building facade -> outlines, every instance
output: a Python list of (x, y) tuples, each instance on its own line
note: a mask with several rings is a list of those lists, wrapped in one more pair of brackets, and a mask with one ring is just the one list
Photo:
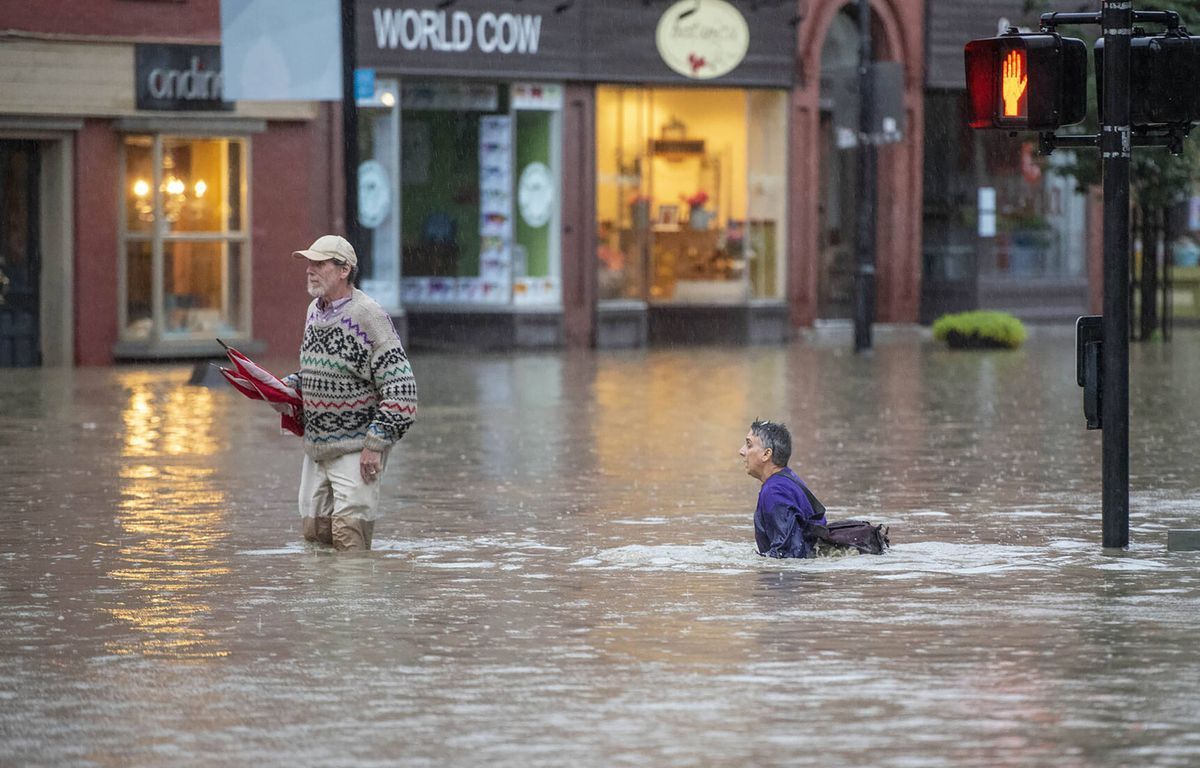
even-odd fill
[[(785, 339), (796, 326), (851, 316), (854, 249), (854, 149), (838, 141), (835, 87), (857, 63), (855, 6), (842, 3), (680, 2), (523, 0), (389, 3), (361, 0), (356, 5), (358, 66), (373, 71), (375, 94), (360, 101), (360, 219), (373, 261), (366, 283), (404, 310), (414, 343), (485, 346), (632, 345), (696, 341), (767, 342)], [(919, 284), (922, 43), (919, 5), (881, 2), (873, 9), (877, 59), (900, 63), (904, 137), (879, 151), (879, 320), (915, 321)]]
[(1074, 153), (1060, 149), (1048, 158), (1037, 156), (1037, 135), (1029, 134), (1015, 138), (1002, 131), (974, 131), (966, 126), (966, 98), (963, 48), (966, 40), (996, 36), (1012, 25), (1028, 31), (1038, 29), (1037, 15), (1028, 13), (1021, 1), (932, 0), (928, 7), (929, 49), (925, 99), (926, 147), (923, 218), (924, 240), (921, 320), (928, 323), (944, 312), (978, 308), (1005, 310), (1029, 321), (1066, 321), (1087, 313), (1089, 306), (1089, 264), (1093, 289), (1098, 288), (1098, 238), (1088, 236), (1088, 200), (1062, 166), (1072, 163)]
[(0, 171), (3, 175), (0, 226), (0, 270), (8, 280), (0, 311), (0, 365), (106, 364), (115, 360), (168, 359), (217, 353), (216, 336), (247, 348), (283, 354), (297, 348), (306, 296), (289, 252), (334, 226), (339, 195), (331, 182), (336, 138), (328, 108), (309, 102), (230, 103), (221, 96), (219, 2), (170, 3), (105, 0), (85, 4), (54, 0), (34, 5), (4, 2), (5, 31), (0, 39)]
[[(573, 1), (555, 0), (357, 1), (356, 59), (367, 86), (358, 100), (358, 224), (363, 288), (394, 314), (413, 344), (496, 348), (781, 341), (799, 327), (852, 317), (856, 209), (854, 106), (846, 95), (858, 59), (857, 4), (831, 0)], [(6, 303), (0, 306), (0, 364), (104, 364), (117, 360), (185, 358), (212, 354), (217, 336), (269, 355), (292, 355), (306, 298), (286, 254), (326, 231), (344, 231), (340, 111), (335, 103), (226, 101), (217, 90), (221, 15), (218, 0), (101, 0), (87, 5), (51, 0), (35, 7), (3, 2), (7, 28), (0, 40), (0, 270)], [(899, 72), (891, 93), (898, 108), (893, 141), (878, 147), (877, 321), (914, 322), (919, 308), (925, 62), (923, 4), (875, 0), (871, 17), (875, 56)]]

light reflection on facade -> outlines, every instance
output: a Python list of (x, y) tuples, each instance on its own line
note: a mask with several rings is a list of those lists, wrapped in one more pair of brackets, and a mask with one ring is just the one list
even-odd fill
[(185, 386), (135, 371), (120, 378), (129, 395), (121, 416), (124, 424), (122, 456), (129, 461), (120, 468), (121, 490), (117, 521), (121, 528), (119, 558), (107, 575), (122, 586), (122, 599), (109, 613), (136, 630), (136, 635), (117, 638), (109, 642), (110, 652), (192, 659), (225, 656), (229, 652), (207, 634), (202, 621), (212, 610), (206, 598), (229, 569), (218, 548), (227, 533), (226, 498), (216, 481), (218, 470), (213, 463), (219, 447), (213, 432), (215, 412), (213, 394), (205, 388)]

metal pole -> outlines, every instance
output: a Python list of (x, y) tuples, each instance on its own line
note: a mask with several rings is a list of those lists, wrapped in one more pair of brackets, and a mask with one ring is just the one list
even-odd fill
[(869, 0), (858, 0), (860, 48), (859, 57), (859, 133), (857, 174), (859, 201), (857, 214), (855, 292), (855, 352), (867, 350), (872, 347), (871, 326), (874, 320), (875, 300), (875, 237), (876, 185), (875, 148), (871, 137), (873, 133), (872, 117), (875, 96), (872, 75), (871, 9)]
[(1101, 142), (1104, 200), (1103, 222), (1104, 276), (1102, 375), (1102, 518), (1103, 546), (1107, 548), (1126, 548), (1129, 542), (1129, 431), (1128, 404), (1129, 380), (1129, 344), (1130, 162), (1131, 158), (1129, 93), (1130, 79), (1130, 40), (1133, 17), (1129, 0), (1101, 0), (1101, 22), (1104, 39), (1104, 123), (1101, 127)]
[(346, 237), (357, 250), (360, 246), (358, 218), (358, 193), (357, 172), (359, 162), (358, 139), (358, 113), (355, 93), (354, 76), (356, 65), (356, 28), (355, 0), (341, 0), (342, 84), (343, 88), (342, 101), (343, 163), (345, 208), (345, 221), (344, 225)]

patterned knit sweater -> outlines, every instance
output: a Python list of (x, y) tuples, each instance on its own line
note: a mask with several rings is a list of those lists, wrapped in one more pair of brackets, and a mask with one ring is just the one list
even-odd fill
[(309, 307), (300, 353), (300, 370), (284, 378), (285, 383), (297, 388), (302, 399), (305, 452), (315, 461), (323, 461), (366, 448), (383, 452), (400, 439), (414, 422), (417, 408), (417, 391), (412, 369), (390, 317), (376, 302), (358, 289), (354, 289), (350, 301), (330, 312), (321, 312), (315, 299)]

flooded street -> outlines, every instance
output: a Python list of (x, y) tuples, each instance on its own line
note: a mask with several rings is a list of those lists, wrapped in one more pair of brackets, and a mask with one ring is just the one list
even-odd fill
[[(1131, 347), (1131, 548), (1118, 554), (1100, 548), (1100, 433), (1085, 431), (1070, 328), (1037, 328), (1016, 352), (949, 352), (911, 329), (879, 330), (873, 356), (854, 356), (849, 336), (827, 332), (781, 347), (489, 355), (412, 354), (422, 402), (416, 425), (390, 458), (373, 553), (340, 555), (303, 544), (295, 506), (301, 454), (298, 440), (280, 434), (276, 414), (224, 387), (188, 386), (190, 366), (0, 371), (0, 765), (172, 766), (286, 764), (337, 766), (921, 766), (1200, 766), (1200, 553), (1167, 553), (1167, 528), (1200, 528), (1200, 332), (1180, 330), (1172, 343)], [(793, 466), (837, 518), (863, 517), (890, 525), (893, 549), (884, 556), (781, 562), (756, 556), (751, 517), (759, 484), (745, 474), (736, 452), (753, 417), (783, 419), (794, 431)], [(263, 361), (282, 374), (288, 360)]]

